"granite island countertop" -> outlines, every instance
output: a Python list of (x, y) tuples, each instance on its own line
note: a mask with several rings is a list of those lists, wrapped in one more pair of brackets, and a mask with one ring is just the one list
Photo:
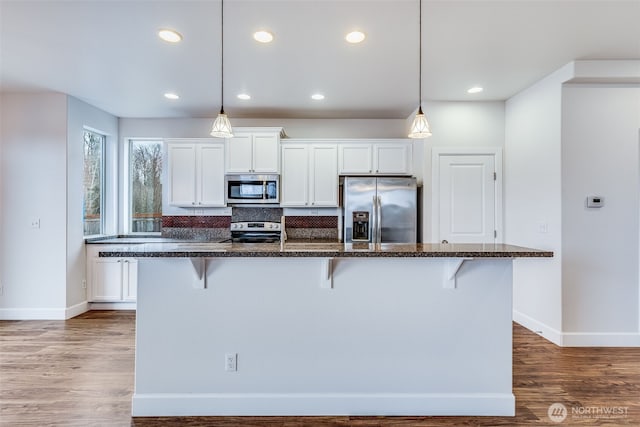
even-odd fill
[(139, 243), (125, 251), (99, 251), (99, 257), (171, 258), (183, 258), (250, 257), (334, 257), (338, 258), (371, 257), (383, 257), (480, 258), (553, 257), (553, 252), (504, 244), (396, 244), (392, 243), (380, 244), (357, 243), (353, 244), (301, 242), (271, 243), (222, 243), (200, 242)]

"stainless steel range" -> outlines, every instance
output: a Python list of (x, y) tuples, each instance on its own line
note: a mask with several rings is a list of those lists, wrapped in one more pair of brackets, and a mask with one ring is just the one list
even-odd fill
[(264, 243), (279, 242), (281, 237), (281, 224), (277, 222), (253, 221), (247, 222), (232, 222), (230, 226), (232, 242), (255, 243)]

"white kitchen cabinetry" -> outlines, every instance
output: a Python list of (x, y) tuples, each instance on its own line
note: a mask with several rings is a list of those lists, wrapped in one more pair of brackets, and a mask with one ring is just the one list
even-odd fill
[(101, 244), (87, 245), (87, 298), (88, 302), (97, 303), (117, 303), (136, 302), (137, 288), (138, 261), (134, 258), (114, 258), (106, 257), (100, 258), (97, 254), (101, 251), (117, 251), (128, 250), (131, 248), (126, 247)]
[(339, 174), (344, 175), (366, 175), (370, 174), (385, 175), (412, 175), (412, 145), (411, 141), (403, 140), (390, 140), (383, 142), (352, 142), (339, 143)]
[(338, 205), (338, 182), (337, 159), (338, 148), (336, 144), (319, 144), (287, 143), (282, 145), (282, 180), (281, 206), (288, 207), (334, 207)]
[(280, 137), (282, 132), (282, 128), (253, 128), (250, 130), (244, 130), (237, 127), (234, 131), (234, 137), (226, 140), (226, 173), (279, 173), (280, 147)]
[(224, 142), (214, 142), (210, 139), (200, 140), (186, 139), (184, 140), (172, 140), (167, 144), (168, 156), (168, 199), (170, 205), (182, 207), (218, 207), (225, 206), (224, 189)]

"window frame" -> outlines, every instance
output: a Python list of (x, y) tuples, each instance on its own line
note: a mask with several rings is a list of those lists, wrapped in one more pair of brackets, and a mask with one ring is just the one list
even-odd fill
[(84, 168), (84, 155), (85, 133), (91, 133), (99, 136), (101, 140), (100, 143), (100, 198), (99, 196), (100, 214), (99, 229), (97, 234), (84, 234), (85, 220), (86, 220), (84, 208), (85, 208), (85, 199), (86, 193), (83, 183), (83, 195), (82, 199), (83, 205), (82, 207), (83, 211), (82, 217), (83, 235), (84, 239), (104, 236), (106, 233), (106, 200), (107, 186), (106, 171), (107, 163), (106, 159), (107, 141), (108, 136), (106, 133), (90, 127), (84, 126), (83, 129), (83, 137), (82, 141), (83, 147), (83, 174), (85, 173)]
[[(124, 233), (128, 235), (140, 235), (161, 236), (162, 232), (133, 231), (133, 195), (132, 157), (132, 151), (134, 142), (158, 142), (161, 147), (163, 166), (161, 173), (161, 183), (163, 183), (163, 176), (165, 172), (164, 138), (139, 137), (124, 138), (123, 163), (123, 188), (124, 192), (123, 203), (124, 201), (123, 217)], [(163, 196), (161, 193), (162, 202), (164, 203)]]

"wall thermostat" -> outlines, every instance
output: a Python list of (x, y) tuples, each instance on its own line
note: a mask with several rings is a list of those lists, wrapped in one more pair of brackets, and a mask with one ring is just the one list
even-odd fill
[(604, 198), (600, 196), (588, 196), (587, 199), (587, 208), (600, 208), (604, 206)]

